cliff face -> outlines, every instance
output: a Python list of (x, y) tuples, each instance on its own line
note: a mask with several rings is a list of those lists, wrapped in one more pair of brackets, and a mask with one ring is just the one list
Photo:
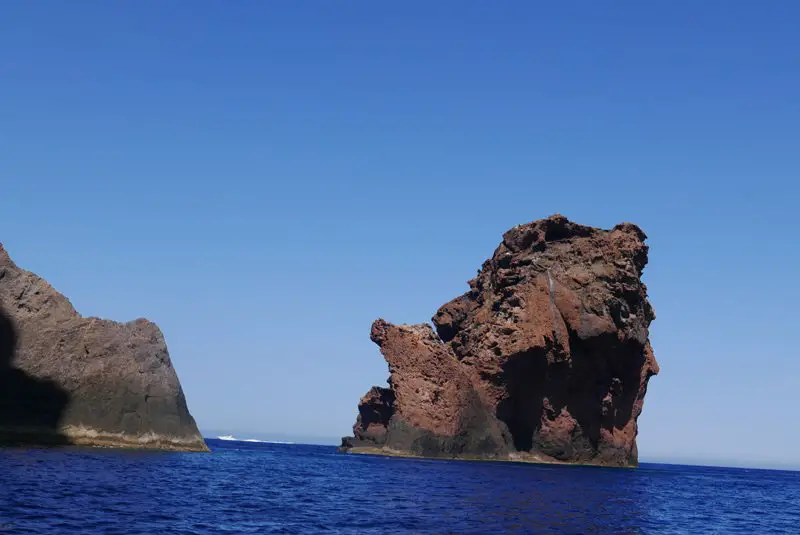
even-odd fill
[(396, 326), (379, 319), (373, 324), (371, 336), (390, 366), (389, 389), (375, 387), (361, 400), (353, 437), (344, 437), (341, 450), (355, 452), (579, 463), (619, 466), (637, 465), (637, 423), (650, 377), (659, 372), (648, 338), (648, 328), (655, 316), (640, 278), (647, 261), (646, 235), (636, 226), (626, 223), (607, 230), (578, 225), (558, 215), (509, 230), (490, 260), (486, 261), (466, 293), (441, 307), (433, 318), (437, 333), (428, 325)]
[(203, 451), (207, 448), (189, 411), (176, 373), (171, 363), (163, 335), (156, 325), (143, 319), (123, 324), (79, 315), (67, 299), (39, 277), (16, 266), (0, 244), (0, 443), (69, 444)]

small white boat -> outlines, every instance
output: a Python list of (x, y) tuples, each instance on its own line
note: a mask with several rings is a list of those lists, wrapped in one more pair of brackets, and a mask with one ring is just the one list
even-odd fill
[(237, 440), (234, 436), (230, 435), (226, 435), (224, 436), (218, 436), (217, 438), (221, 440), (231, 441), (235, 441)]

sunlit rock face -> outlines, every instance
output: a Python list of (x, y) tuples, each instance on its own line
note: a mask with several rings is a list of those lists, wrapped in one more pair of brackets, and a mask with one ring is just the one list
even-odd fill
[(439, 308), (429, 325), (393, 325), (381, 319), (373, 323), (371, 335), (390, 367), (389, 388), (375, 387), (361, 399), (352, 437), (343, 438), (342, 451), (440, 457), (484, 458), (624, 466), (637, 465), (637, 426), (649, 380), (659, 369), (648, 339), (650, 323), (656, 318), (641, 277), (649, 253), (645, 234), (634, 224), (624, 223), (608, 230), (579, 225), (557, 215), (510, 229), (490, 259), (484, 263), (466, 293)]

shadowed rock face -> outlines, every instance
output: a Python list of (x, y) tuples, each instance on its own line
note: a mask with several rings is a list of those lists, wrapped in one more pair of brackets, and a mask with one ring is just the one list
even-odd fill
[(79, 315), (67, 299), (39, 277), (16, 266), (0, 244), (0, 443), (69, 444), (203, 451), (207, 448), (188, 409), (177, 375), (171, 363), (163, 335), (155, 324), (143, 319), (123, 324)]
[(650, 377), (659, 372), (648, 338), (648, 328), (655, 316), (640, 278), (647, 261), (646, 235), (636, 226), (626, 223), (607, 230), (581, 226), (557, 215), (509, 230), (489, 261), (484, 263), (468, 292), (441, 307), (433, 318), (436, 334), (429, 325), (397, 326), (377, 319), (370, 334), (390, 366), (389, 389), (374, 387), (361, 401), (353, 437), (343, 438), (342, 451), (475, 458), (485, 458), (627, 466), (637, 465), (637, 423)]

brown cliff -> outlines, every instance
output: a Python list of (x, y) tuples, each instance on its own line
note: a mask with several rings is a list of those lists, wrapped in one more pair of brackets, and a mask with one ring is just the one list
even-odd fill
[(510, 229), (490, 260), (484, 263), (468, 292), (441, 307), (433, 318), (437, 333), (429, 325), (396, 326), (379, 319), (373, 324), (371, 336), (390, 366), (389, 388), (374, 387), (361, 400), (353, 437), (344, 437), (341, 450), (350, 452), (635, 466), (638, 456), (636, 445), (637, 423), (650, 377), (658, 373), (658, 366), (648, 340), (648, 327), (655, 316), (641, 279), (648, 252), (645, 233), (629, 222), (607, 230), (578, 225), (558, 215)]
[(188, 409), (184, 395), (169, 356), (163, 335), (156, 325), (143, 319), (123, 324), (79, 315), (68, 300), (37, 275), (18, 268), (0, 244), (0, 444), (73, 444), (197, 451), (208, 450)]

